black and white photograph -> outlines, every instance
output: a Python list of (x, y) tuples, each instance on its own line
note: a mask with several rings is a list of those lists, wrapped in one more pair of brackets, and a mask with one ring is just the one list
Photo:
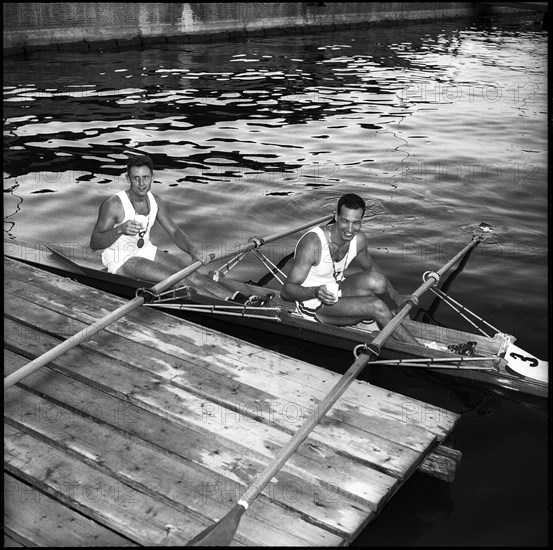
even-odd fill
[(548, 246), (550, 203), (548, 181), (548, 2), (342, 2), (222, 3), (3, 2), (4, 418), (4, 546), (89, 547), (157, 546), (548, 547), (551, 514), (549, 369), (551, 297)]

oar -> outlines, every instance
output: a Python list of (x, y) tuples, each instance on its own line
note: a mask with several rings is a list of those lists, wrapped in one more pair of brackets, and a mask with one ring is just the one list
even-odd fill
[[(95, 334), (145, 303), (145, 297), (138, 295), (130, 301), (96, 322), (11, 374), (4, 379), (4, 390), (8, 388), (41, 367), (57, 358), (67, 351), (75, 347)], [(302, 230), (332, 219), (334, 215), (330, 214), (295, 228), (261, 238), (256, 237), (247, 243), (239, 247), (239, 251), (246, 251), (285, 237)], [(191, 265), (172, 275), (148, 289), (149, 293), (155, 294), (162, 292), (189, 275), (204, 265), (200, 259)], [(217, 254), (211, 254), (208, 263), (224, 259), (236, 254), (237, 250), (229, 252)]]
[[(206, 529), (190, 541), (187, 546), (229, 546), (235, 536), (241, 517), (250, 505), (322, 419), (367, 364), (378, 357), (381, 347), (403, 321), (414, 305), (412, 301), (406, 303), (395, 316), (379, 333), (336, 384), (324, 399), (314, 408), (309, 417), (261, 474), (229, 512), (220, 520)], [(436, 273), (430, 272), (424, 283), (412, 294), (417, 298), (438, 282), (439, 278), (451, 268), (466, 252), (478, 244), (483, 238), (475, 236), (469, 244)]]
[[(445, 293), (447, 292), (453, 282), (461, 272), (463, 272), (464, 268), (468, 262), (473, 249), (470, 249), (466, 254), (461, 260), (456, 268), (441, 285), (440, 290)], [(434, 316), (438, 307), (441, 302), (440, 298), (436, 297), (428, 309), (424, 313), (427, 319), (435, 323), (436, 323)]]

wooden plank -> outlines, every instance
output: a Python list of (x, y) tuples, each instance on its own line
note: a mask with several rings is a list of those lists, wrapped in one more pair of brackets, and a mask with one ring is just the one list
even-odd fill
[(117, 546), (121, 547), (136, 546), (136, 544), (76, 512), (46, 494), (39, 491), (9, 474), (4, 473), (4, 516), (5, 528), (11, 538), (25, 546), (50, 546), (54, 547), (65, 546)]
[[(6, 393), (9, 450), (7, 468), (22, 479), (37, 483), (37, 490), (59, 500), (62, 474), (99, 482), (100, 492), (109, 480), (138, 494), (141, 499), (132, 510), (115, 511), (112, 501), (105, 512), (80, 498), (64, 494), (64, 503), (109, 529), (132, 518), (140, 523), (140, 533), (132, 541), (142, 545), (146, 539), (181, 544), (185, 527), (168, 521), (176, 514), (192, 519), (194, 534), (223, 515), (295, 431), (315, 402), (325, 396), (339, 376), (149, 309), (141, 308), (30, 376)], [(358, 381), (278, 474), (252, 506), (234, 541), (238, 544), (307, 545), (336, 545), (351, 542), (415, 469), (428, 466), (440, 470), (441, 462), (426, 457), (454, 428), (458, 416), (443, 410), (431, 412), (431, 418), (408, 418), (413, 406), (424, 404)], [(111, 311), (124, 301), (70, 281), (45, 274), (15, 262), (8, 262), (5, 312), (5, 364), (9, 372)], [(451, 463), (457, 457), (438, 449), (436, 455)], [(124, 525), (117, 531), (124, 537), (130, 537)], [(35, 411), (49, 411), (56, 421)], [(38, 463), (30, 464), (29, 456), (39, 456)]]
[[(15, 392), (8, 391), (6, 402), (9, 423), (103, 471), (112, 477), (141, 491), (160, 501), (166, 501), (170, 504), (186, 502), (188, 507), (197, 500), (196, 492), (202, 496), (202, 508), (193, 510), (209, 517), (204, 506), (212, 506), (210, 499), (216, 499), (226, 506), (237, 500), (245, 486), (238, 477), (229, 474), (229, 469), (218, 475), (180, 457), (164, 452), (113, 428), (106, 424), (93, 422), (87, 417), (18, 388)], [(372, 514), (370, 508), (326, 492), (298, 477), (288, 476), (279, 479), (267, 493), (268, 499), (261, 498), (248, 516), (244, 530), (252, 533), (264, 531), (265, 541), (270, 536), (271, 524), (285, 525), (293, 521), (297, 528), (295, 535), (301, 534), (302, 540), (317, 544), (328, 543), (328, 534), (321, 535), (319, 526), (346, 539)], [(19, 403), (24, 403), (29, 414), (17, 414)], [(183, 479), (190, 494), (183, 495)], [(201, 445), (194, 452), (204, 454), (205, 450)], [(40, 410), (48, 410), (48, 415), (36, 414)], [(283, 541), (282, 534), (278, 531), (276, 540)], [(306, 523), (303, 517), (309, 517), (310, 523)], [(213, 487), (225, 488), (214, 492)], [(60, 420), (51, 422), (52, 417)], [(291, 510), (300, 512), (299, 516)], [(74, 396), (79, 401), (80, 395)]]
[(114, 483), (113, 479), (91, 467), (78, 461), (9, 425), (4, 425), (5, 442), (4, 451), (5, 467), (7, 471), (33, 484), (40, 490), (49, 494), (89, 517), (135, 542), (144, 545), (166, 544), (171, 541), (183, 544), (199, 530), (206, 527), (205, 522), (200, 522), (192, 513), (186, 514), (166, 506), (124, 484)]
[[(390, 423), (382, 422), (381, 420), (377, 419), (378, 420), (373, 420), (373, 422), (378, 428), (386, 426), (385, 427), (384, 433), (390, 434), (394, 434), (397, 430), (392, 429), (393, 427)], [(424, 413), (424, 419), (427, 424), (429, 420), (432, 421), (432, 420), (431, 416), (429, 419), (429, 415), (427, 411), (425, 409)], [(405, 440), (405, 438), (401, 432), (401, 428), (406, 425), (404, 423), (396, 425), (400, 427), (400, 430), (399, 435), (402, 436), (401, 439)], [(291, 403), (287, 399), (284, 403), (284, 407), (285, 406)], [(288, 424), (290, 422), (290, 418), (288, 415), (285, 420)], [(231, 388), (231, 393), (236, 393), (236, 388), (232, 387), (234, 388)], [(419, 403), (420, 407), (424, 407), (426, 405), (425, 404), (418, 402), (416, 403)], [(269, 410), (275, 410), (275, 407), (269, 407)], [(300, 419), (301, 421), (301, 417), (299, 417), (299, 421), (297, 418), (296, 421), (298, 424)], [(408, 403), (411, 407), (414, 404), (411, 402)], [(347, 416), (346, 418), (342, 418), (342, 420), (347, 420)], [(283, 428), (287, 428), (286, 423)], [(361, 436), (364, 440), (364, 437), (362, 433)], [(220, 392), (220, 388), (215, 388), (213, 389), (218, 389)], [(227, 380), (226, 376), (223, 380)], [(296, 402), (291, 404), (296, 405)], [(227, 376), (231, 376), (228, 373), (227, 374)], [(416, 415), (422, 417), (423, 415)], [(275, 381), (277, 384), (278, 385), (278, 381)], [(307, 407), (303, 407), (306, 409), (307, 411)], [(352, 410), (356, 410), (353, 407)], [(327, 420), (328, 423), (331, 420)], [(366, 418), (364, 420), (366, 423)], [(244, 394), (247, 395), (247, 392)], [(194, 372), (197, 372), (197, 368), (196, 371)], [(424, 443), (423, 445), (420, 446), (424, 446)], [(79, 329), (81, 328), (80, 326)], [(320, 394), (323, 395), (325, 394)], [(417, 430), (412, 430), (415, 431)]]
[[(110, 356), (103, 356), (97, 359), (96, 364), (90, 371), (88, 383), (97, 385), (102, 372), (105, 376), (104, 391), (108, 391), (112, 387), (127, 387), (126, 394), (132, 396), (133, 401), (154, 410), (165, 411), (172, 415), (180, 408), (179, 418), (192, 423), (204, 429), (212, 430), (224, 438), (231, 437), (231, 432), (238, 431), (242, 439), (249, 440), (254, 448), (266, 438), (256, 439), (248, 430), (241, 427), (246, 417), (241, 411), (230, 411), (220, 404), (206, 405), (205, 397), (198, 397), (169, 383), (162, 383), (159, 379), (147, 376), (145, 380), (129, 387), (127, 380), (137, 380), (138, 373), (136, 366), (130, 367), (118, 360), (112, 358), (114, 350), (112, 345), (109, 349)], [(308, 439), (323, 447), (331, 446), (333, 452), (346, 453), (391, 475), (401, 478), (410, 474), (420, 452), (390, 440), (378, 434), (372, 434), (368, 440), (366, 434), (345, 432), (336, 423), (326, 422), (317, 428)], [(53, 311), (36, 311), (32, 304), (22, 307), (17, 306), (15, 296), (12, 303), (6, 305), (6, 312), (13, 316), (26, 317), (30, 315), (29, 322), (34, 318), (47, 319), (50, 326), (58, 326), (61, 322)], [(79, 376), (90, 367), (91, 359), (98, 357), (84, 344), (62, 356), (55, 364), (67, 364), (67, 358), (78, 357), (86, 352), (87, 362), (83, 364), (79, 359)], [(42, 334), (38, 337), (31, 338), (22, 351), (28, 358), (37, 356), (49, 348), (43, 344), (48, 335)], [(278, 427), (286, 422), (285, 418), (278, 419), (276, 414), (273, 419)], [(425, 433), (428, 443), (432, 443), (434, 436), (430, 433)], [(7, 319), (5, 324), (8, 331), (15, 332)], [(273, 452), (276, 448), (273, 443), (267, 442)], [(12, 345), (12, 340), (8, 336), (7, 345)], [(183, 410), (182, 403), (187, 403), (187, 407)], [(97, 335), (100, 342), (104, 335)], [(111, 362), (112, 368), (105, 368)], [(71, 367), (64, 373), (71, 373)], [(280, 432), (277, 437), (282, 438)], [(27, 332), (32, 330), (28, 327)]]
[[(153, 381), (149, 386), (147, 381), (138, 382), (139, 374), (116, 362), (109, 363), (106, 359), (95, 361), (95, 354), (87, 354), (87, 363), (83, 364), (79, 353), (73, 350), (55, 361), (64, 371), (75, 377), (75, 363), (80, 362), (77, 378), (81, 383), (73, 383), (68, 389), (70, 396), (74, 390), (82, 392), (84, 384), (108, 393), (112, 399), (91, 390), (80, 399), (86, 413), (96, 415), (104, 412), (102, 419), (107, 422), (121, 422), (121, 429), (129, 430), (152, 425), (155, 419), (142, 412), (146, 410), (160, 417), (159, 428), (160, 445), (171, 448), (176, 452), (189, 454), (196, 448), (194, 444), (185, 449), (179, 444), (180, 437), (195, 443), (202, 434), (218, 442), (213, 446), (219, 451), (197, 458), (199, 463), (217, 469), (234, 462), (237, 454), (243, 457), (236, 467), (243, 462), (241, 470), (251, 476), (272, 458), (274, 451), (287, 442), (290, 437), (276, 429), (245, 418), (237, 417), (233, 411), (221, 412), (216, 417), (205, 401), (181, 392), (180, 396), (165, 390)], [(328, 490), (343, 493), (376, 509), (398, 482), (395, 478), (346, 459), (331, 448), (307, 441), (290, 460), (283, 472), (289, 471), (301, 477), (315, 480)], [(46, 370), (31, 375), (20, 383), (58, 400), (73, 403), (62, 388), (68, 384)], [(19, 367), (9, 354), (4, 362), (8, 371)], [(141, 395), (137, 392), (137, 387), (146, 388)], [(222, 451), (226, 446), (230, 449), (228, 454)]]
[[(75, 380), (68, 379), (62, 375), (49, 371), (46, 377), (37, 373), (29, 376), (22, 384), (55, 402), (67, 402), (65, 389), (72, 395), (80, 395), (79, 401), (70, 400), (70, 410), (79, 410), (97, 420), (110, 423), (116, 427), (176, 454), (194, 460), (195, 456), (195, 449), (199, 447), (202, 438), (208, 438), (208, 434), (199, 433), (188, 427), (178, 425), (136, 406), (95, 390)], [(356, 462), (343, 460), (334, 454), (330, 456), (324, 456), (325, 462), (321, 461), (321, 451), (310, 444), (297, 458), (298, 468), (303, 472), (310, 472), (308, 479), (312, 477), (330, 493), (337, 492), (348, 496), (375, 509), (380, 501), (390, 493), (398, 481), (383, 474), (369, 470)], [(251, 472), (261, 468), (261, 464), (251, 450), (238, 461), (228, 461), (226, 455), (221, 449), (228, 448), (227, 452), (237, 454), (245, 452), (244, 448), (230, 440), (217, 442), (211, 437), (212, 449), (219, 450), (210, 459), (213, 468), (220, 472), (231, 471), (249, 481)], [(18, 365), (9, 352), (5, 352), (5, 364), (11, 364), (15, 369)], [(17, 405), (14, 414), (21, 416), (24, 410)], [(356, 484), (350, 481), (357, 479)]]
[[(209, 508), (209, 514), (223, 515), (229, 507), (207, 494), (192, 490), (183, 482), (174, 490), (186, 498), (186, 507), (180, 503), (170, 506), (116, 479), (46, 443), (9, 425), (5, 425), (5, 447), (6, 469), (86, 515), (142, 545), (183, 545), (208, 525), (198, 521), (197, 514), (189, 509), (200, 507)], [(306, 545), (308, 541), (303, 540), (297, 533), (289, 533), (285, 526), (280, 530), (277, 526), (257, 523), (256, 529), (252, 530), (245, 526), (236, 537), (242, 542), (249, 545)], [(317, 541), (322, 545), (337, 545), (340, 539), (330, 533), (321, 531), (322, 536)], [(250, 518), (248, 524), (255, 521)]]
[[(365, 434), (361, 434), (360, 439), (363, 441), (367, 438), (363, 435)], [(286, 421), (289, 421), (289, 418), (286, 418)], [(387, 430), (390, 431), (391, 433), (391, 430)]]
[[(227, 357), (231, 367), (238, 363), (245, 366), (254, 379), (276, 372), (284, 376), (291, 376), (305, 383), (307, 387), (326, 393), (338, 377), (335, 373), (327, 372), (306, 363), (301, 363), (301, 371), (298, 367), (298, 362), (285, 356), (258, 348), (253, 354), (251, 347), (235, 338), (187, 322), (171, 323), (175, 329), (167, 328), (167, 319), (175, 319), (159, 311), (149, 313), (142, 307), (119, 322), (113, 332), (117, 337), (126, 336), (186, 361), (188, 344), (192, 346), (187, 355), (195, 361), (199, 358), (216, 360), (215, 364), (223, 357)], [(404, 421), (406, 413), (411, 415), (409, 422), (436, 434), (440, 440), (447, 439), (459, 416), (438, 407), (432, 407), (432, 415), (427, 404), (423, 414), (411, 414), (416, 401), (368, 384), (356, 381), (340, 401), (345, 403), (351, 400), (352, 406), (374, 411), (373, 414), (387, 415)], [(52, 277), (47, 274), (39, 272), (36, 278), (31, 270), (34, 284), (39, 284), (42, 292), (37, 298), (40, 305), (55, 307), (57, 311), (83, 322), (94, 322), (103, 314), (121, 305), (124, 301), (66, 279)], [(13, 284), (18, 285), (19, 281), (29, 275), (29, 266), (11, 261), (17, 271), (17, 280)], [(76, 296), (80, 296), (84, 303), (73, 313), (72, 300)], [(387, 408), (370, 407), (384, 400)], [(21, 293), (26, 288), (15, 286), (14, 293)], [(72, 298), (65, 308), (63, 302), (68, 300), (68, 293)], [(12, 282), (7, 280), (6, 291), (10, 290)], [(143, 323), (147, 323), (148, 330), (144, 331)]]
[[(174, 336), (167, 334), (166, 315), (156, 312), (161, 315), (161, 321), (157, 315), (148, 315), (148, 333), (141, 332), (141, 327), (130, 322), (131, 316), (117, 324), (111, 331), (119, 337), (126, 336), (148, 344), (184, 361), (193, 361), (195, 367), (202, 360), (202, 366), (227, 377), (236, 378), (239, 374), (244, 382), (254, 386), (262, 379), (277, 384), (293, 376), (294, 382), (299, 384), (298, 394), (305, 395), (306, 389), (317, 390), (318, 396), (325, 395), (339, 375), (323, 372), (310, 365), (302, 364), (301, 375), (298, 371), (298, 362), (281, 355), (259, 349), (253, 351), (238, 340), (227, 336), (221, 342), (221, 335), (202, 327), (186, 325), (186, 335), (181, 329)], [(437, 435), (440, 440), (447, 439), (459, 417), (441, 408), (431, 406), (370, 385), (356, 382), (347, 392), (333, 410), (344, 409), (351, 413), (360, 410), (378, 418), (392, 417), (403, 423), (408, 415), (410, 426), (414, 424)], [(97, 318), (97, 306), (90, 295), (85, 302), (93, 310), (91, 315), (81, 308), (76, 313), (79, 321), (92, 322)], [(45, 293), (41, 299), (41, 305), (55, 304), (58, 311), (71, 315), (71, 304), (65, 308), (60, 303), (60, 298), (55, 298)], [(151, 334), (159, 320), (163, 324), (157, 334)], [(146, 313), (142, 310), (133, 313), (139, 318)], [(67, 330), (75, 330), (85, 325), (77, 324)], [(384, 408), (378, 405), (383, 402), (387, 403)], [(22, 292), (21, 287), (13, 292)], [(121, 303), (114, 302), (113, 308)], [(187, 344), (193, 346), (187, 351)], [(197, 346), (201, 346), (200, 353)]]
[(453, 482), (463, 454), (458, 450), (448, 447), (444, 445), (440, 445), (433, 453), (426, 457), (424, 461), (419, 468), (422, 472), (438, 478), (444, 481), (451, 483)]
[[(98, 421), (107, 423), (153, 445), (190, 460), (196, 460), (195, 449), (203, 445), (219, 452), (210, 453), (210, 465), (219, 473), (230, 472), (249, 482), (252, 472), (262, 467), (255, 453), (248, 449), (246, 455), (244, 447), (232, 440), (217, 441), (206, 432), (198, 431), (181, 424), (177, 424), (135, 405), (99, 391), (78, 381), (47, 369), (44, 374), (34, 373), (19, 383), (23, 386), (47, 398), (52, 402), (62, 404), (71, 411), (75, 410)], [(302, 477), (313, 480), (330, 493), (337, 493), (345, 495), (376, 510), (379, 502), (387, 497), (398, 483), (396, 479), (365, 467), (357, 462), (346, 460), (335, 454), (323, 455), (321, 450), (312, 444), (294, 458)], [(16, 369), (27, 361), (8, 351), (4, 351), (5, 364), (10, 367), (8, 371)], [(21, 404), (16, 404), (13, 413), (17, 419), (26, 411)], [(240, 460), (228, 461), (226, 452), (242, 456)], [(67, 400), (67, 394), (80, 398)]]

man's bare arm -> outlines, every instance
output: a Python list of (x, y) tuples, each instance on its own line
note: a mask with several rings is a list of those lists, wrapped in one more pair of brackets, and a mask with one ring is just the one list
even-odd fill
[(304, 301), (315, 298), (320, 299), (323, 303), (330, 304), (334, 303), (335, 299), (334, 294), (328, 292), (324, 285), (320, 286), (305, 287), (301, 285), (305, 280), (312, 266), (316, 265), (321, 252), (320, 249), (319, 239), (313, 234), (308, 234), (299, 241), (291, 270), (281, 292), (282, 299), (288, 301)]
[(161, 198), (155, 197), (158, 207), (158, 212), (157, 219), (161, 225), (169, 235), (175, 244), (182, 250), (191, 256), (192, 260), (204, 260), (202, 252), (195, 246), (190, 238), (174, 221), (169, 214), (165, 205)]
[(104, 201), (100, 207), (98, 217), (90, 239), (90, 245), (91, 249), (96, 250), (108, 248), (117, 240), (124, 230), (122, 226), (115, 227), (117, 210), (112, 196)]

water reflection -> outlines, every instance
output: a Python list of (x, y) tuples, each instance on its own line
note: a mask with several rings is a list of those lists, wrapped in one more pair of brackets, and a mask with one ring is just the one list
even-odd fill
[[(545, 180), (547, 139), (545, 120), (546, 92), (543, 61), (547, 45), (545, 33), (499, 29), (472, 22), (373, 29), (368, 37), (364, 31), (250, 40), (244, 43), (183, 45), (105, 54), (40, 53), (5, 60), (5, 190), (21, 183), (24, 194), (9, 222), (56, 232), (49, 218), (46, 197), (53, 194), (64, 202), (79, 196), (84, 206), (73, 206), (87, 221), (100, 198), (125, 186), (123, 174), (128, 154), (146, 152), (156, 165), (155, 189), (166, 194), (169, 203), (207, 211), (211, 220), (220, 218), (218, 208), (228, 213), (230, 219), (250, 214), (249, 224), (261, 219), (277, 228), (312, 212), (332, 205), (343, 190), (369, 192), (380, 241), (373, 245), (380, 251), (395, 250), (409, 232), (421, 242), (436, 240), (451, 232), (451, 217), (458, 217), (460, 226), (485, 220), (501, 228), (505, 219), (516, 221), (516, 234), (505, 233), (505, 243), (520, 243), (538, 250), (544, 237), (540, 228), (546, 213), (539, 190)], [(227, 238), (222, 219), (219, 228), (212, 221), (210, 238)], [(179, 223), (191, 223), (187, 214), (178, 210), (175, 217)], [(83, 224), (77, 237), (87, 239), (89, 221)], [(512, 205), (526, 203), (528, 208), (512, 212)], [(434, 219), (433, 225), (419, 223), (423, 219)], [(530, 259), (542, 262), (541, 252)], [(200, 188), (209, 186), (208, 198)]]
[[(33, 117), (22, 124), (19, 117), (8, 118), (9, 150), (38, 147), (63, 150), (77, 157), (76, 148), (89, 147), (101, 156), (107, 153), (95, 149), (106, 143), (122, 146), (128, 138), (136, 146), (160, 147), (169, 146), (173, 148), (155, 160), (164, 167), (177, 167), (175, 151), (183, 146), (201, 147), (201, 143), (177, 138), (190, 128), (197, 129), (241, 121), (241, 127), (229, 126), (229, 130), (241, 130), (247, 120), (246, 132), (251, 133), (256, 129), (277, 129), (338, 116), (343, 121), (347, 115), (360, 114), (359, 123), (366, 130), (380, 130), (386, 123), (385, 117), (405, 116), (409, 108), (397, 94), (397, 69), (410, 68), (411, 62), (382, 45), (376, 45), (374, 55), (358, 54), (353, 51), (357, 43), (316, 47), (297, 38), (290, 40), (278, 55), (266, 53), (274, 49), (269, 41), (253, 41), (248, 46), (249, 52), (229, 54), (229, 47), (183, 47), (179, 51), (151, 50), (140, 52), (138, 61), (131, 55), (109, 54), (74, 66), (69, 55), (61, 62), (52, 62), (52, 71), (33, 71), (32, 84), (22, 86), (6, 84), (5, 101), (8, 109), (33, 106)], [(44, 165), (61, 160), (52, 155), (45, 155), (43, 163), (33, 164), (32, 169), (42, 169)], [(13, 175), (19, 175), (14, 164), (16, 157), (22, 166), (30, 166), (19, 153), (11, 156)], [(14, 77), (21, 81), (32, 62), (28, 59)], [(252, 169), (281, 169), (283, 165), (267, 166), (256, 162)], [(292, 147), (287, 143), (271, 142), (260, 144), (275, 147)], [(321, 134), (313, 139), (328, 139), (331, 134)], [(378, 54), (378, 49), (386, 49), (386, 56)], [(196, 69), (209, 67), (209, 71)]]
[[(268, 147), (305, 149), (305, 154), (313, 156), (329, 151), (318, 151), (308, 141), (295, 145), (275, 139), (259, 142), (255, 133), (274, 136), (283, 128), (326, 121), (334, 123), (309, 140), (329, 140), (338, 128), (359, 125), (363, 130), (377, 132), (392, 123), (410, 116), (420, 104), (454, 102), (464, 81), (458, 77), (469, 57), (472, 71), (475, 64), (499, 60), (489, 49), (479, 48), (479, 40), (501, 47), (507, 39), (501, 35), (468, 30), (421, 35), (402, 29), (380, 30), (381, 40), (369, 45), (345, 34), (346, 42), (317, 46), (303, 37), (287, 37), (284, 43), (271, 40), (252, 40), (244, 45), (187, 46), (152, 49), (129, 54), (76, 55), (64, 54), (56, 59), (49, 59), (47, 71), (36, 54), (16, 67), (8, 59), (4, 97), (7, 114), (7, 157), (10, 175), (14, 176), (51, 167), (61, 170), (79, 159), (90, 173), (117, 173), (127, 144), (147, 149), (159, 168), (193, 168), (202, 165), (206, 172), (190, 175), (190, 181), (208, 183), (218, 178), (240, 177), (239, 173), (226, 170), (214, 176), (208, 162), (214, 152), (220, 158), (222, 151), (213, 144), (230, 143), (231, 138), (222, 136), (206, 144), (200, 139), (186, 139), (206, 128), (253, 138), (241, 140), (257, 151), (255, 159), (233, 151), (231, 160), (248, 170), (286, 172), (297, 170), (302, 165), (285, 158), (278, 162), (264, 162), (259, 151)], [(25, 120), (16, 114), (32, 106), (33, 115)], [(409, 139), (425, 139), (429, 136), (412, 134)], [(473, 80), (470, 84), (475, 94), (475, 87), (485, 85)], [(82, 160), (82, 148), (93, 153)], [(197, 149), (210, 149), (210, 154), (197, 153)]]

